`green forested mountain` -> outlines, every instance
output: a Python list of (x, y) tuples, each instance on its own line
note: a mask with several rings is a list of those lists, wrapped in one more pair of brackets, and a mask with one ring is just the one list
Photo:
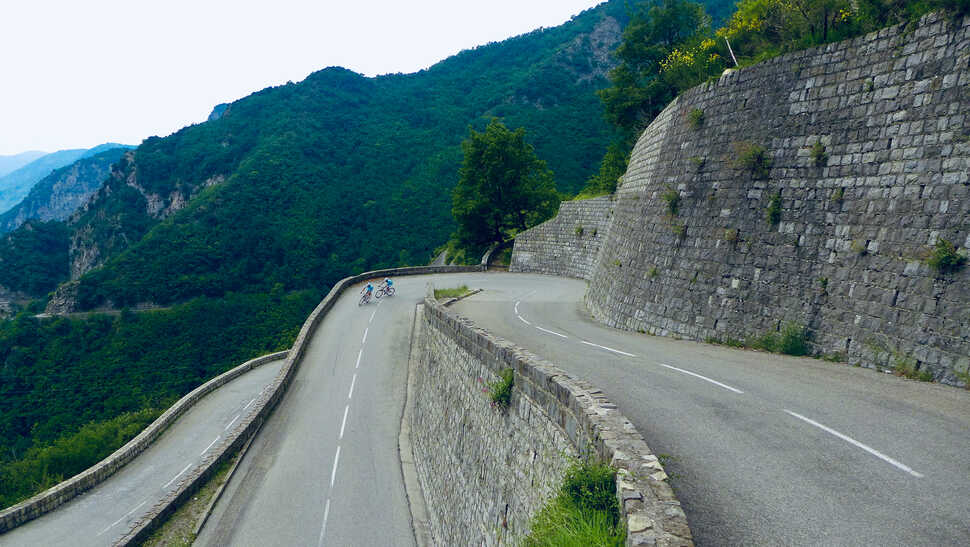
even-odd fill
[(199, 296), (217, 296), (229, 291), (264, 291), (278, 283), (288, 290), (326, 286), (352, 272), (388, 266), (426, 262), (453, 229), (450, 193), (457, 179), (461, 142), (471, 125), (482, 129), (491, 117), (499, 117), (510, 127), (524, 127), (540, 158), (546, 160), (561, 192), (575, 193), (596, 166), (613, 131), (603, 119), (595, 90), (604, 86), (626, 13), (623, 3), (617, 0), (587, 11), (563, 25), (465, 51), (422, 72), (367, 78), (339, 67), (318, 71), (302, 82), (266, 89), (229, 105), (219, 118), (186, 128), (167, 138), (148, 138), (72, 221), (72, 273), (80, 278), (79, 308), (148, 302), (165, 304)]

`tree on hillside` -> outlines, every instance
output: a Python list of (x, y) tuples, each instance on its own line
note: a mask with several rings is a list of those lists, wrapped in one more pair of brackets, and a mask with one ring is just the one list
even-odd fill
[(503, 240), (554, 215), (559, 201), (552, 174), (544, 162), (537, 157), (532, 146), (526, 142), (524, 127), (511, 131), (494, 118), (483, 132), (470, 130), (470, 135), (462, 144), (464, 156), (459, 173), (459, 181), (453, 192), (453, 215), (458, 224), (457, 237), (459, 244), (466, 247), (476, 247)]
[(611, 86), (599, 92), (609, 120), (632, 136), (655, 117), (677, 95), (678, 89), (661, 78), (661, 64), (675, 48), (698, 41), (704, 37), (709, 36), (711, 19), (705, 12), (703, 5), (686, 0), (665, 0), (661, 3), (640, 2), (624, 32), (621, 45), (617, 48), (616, 55), (620, 63), (610, 74)]

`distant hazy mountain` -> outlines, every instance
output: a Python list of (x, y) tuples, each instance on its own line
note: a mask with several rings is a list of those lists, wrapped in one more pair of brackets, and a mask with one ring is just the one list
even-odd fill
[(129, 148), (134, 147), (113, 143), (106, 143), (90, 149), (79, 149), (63, 150), (44, 155), (19, 168), (0, 177), (0, 213), (6, 212), (26, 197), (33, 186), (56, 169), (69, 165), (81, 158), (88, 157), (110, 149), (122, 147)]
[(70, 165), (53, 171), (33, 187), (26, 198), (11, 209), (0, 215), (0, 234), (14, 230), (29, 219), (37, 219), (42, 221), (57, 220), (65, 220), (93, 194), (110, 173), (110, 166), (122, 158), (128, 147), (114, 147), (93, 155), (83, 157)]
[(0, 156), (0, 177), (20, 168), (48, 153), (41, 151), (28, 151), (13, 155)]

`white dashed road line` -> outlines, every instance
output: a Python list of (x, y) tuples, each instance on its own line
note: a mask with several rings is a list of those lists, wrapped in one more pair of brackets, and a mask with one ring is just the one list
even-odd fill
[(212, 441), (200, 454), (200, 456), (202, 456), (218, 441), (220, 437), (218, 437)]
[(331, 478), (330, 483), (330, 487), (332, 490), (335, 480), (335, 478), (339, 462), (341, 447), (338, 445), (332, 470)]
[(699, 374), (665, 364), (660, 363), (660, 366), (685, 374), (701, 379), (738, 394), (743, 394), (744, 392), (738, 389), (728, 385)]
[(356, 363), (355, 368), (355, 369), (359, 368), (362, 356), (362, 352), (363, 350), (362, 348), (359, 352)]
[(366, 344), (367, 335), (368, 335), (369, 328), (365, 328), (365, 329), (362, 341), (362, 345)]
[(228, 430), (236, 421), (240, 416), (241, 415), (237, 415), (225, 426), (224, 430)]
[(242, 409), (245, 411), (247, 409), (255, 402), (256, 398), (255, 397)]
[(790, 410), (784, 409), (786, 413), (837, 437), (865, 451), (909, 474), (920, 479), (925, 476), (921, 473), (917, 472), (911, 468), (892, 458), (852, 438), (826, 426)]
[(349, 403), (346, 407), (345, 405), (345, 410), (340, 430), (339, 439), (342, 440), (349, 411)]
[(636, 355), (619, 350), (612, 348), (593, 343), (584, 340), (580, 343), (587, 345), (599, 348), (608, 351), (630, 357), (636, 357)]
[(354, 389), (357, 376), (356, 372), (353, 376), (352, 381), (348, 395), (348, 399), (351, 399)]
[(539, 326), (536, 326), (537, 329), (544, 332), (566, 339), (568, 339), (568, 336), (549, 330)]
[(330, 499), (327, 499), (319, 538), (318, 545), (320, 547), (322, 547), (324, 540), (327, 523), (328, 518), (330, 509)]
[(162, 486), (162, 489), (166, 489), (191, 467), (192, 463), (189, 463), (176, 475), (169, 481)]
[(101, 536), (110, 529), (120, 523), (126, 518), (136, 511), (145, 504), (147, 500), (141, 502), (130, 511), (123, 516), (119, 519), (107, 527), (97, 534), (97, 536)]

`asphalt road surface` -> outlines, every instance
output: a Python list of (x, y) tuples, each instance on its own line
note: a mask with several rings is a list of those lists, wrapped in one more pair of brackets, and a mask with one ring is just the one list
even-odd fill
[(527, 349), (601, 388), (638, 428), (654, 451), (662, 456), (674, 488), (685, 508), (697, 545), (970, 545), (970, 392), (947, 386), (922, 383), (868, 370), (806, 358), (793, 358), (608, 329), (592, 320), (582, 301), (586, 286), (584, 281), (530, 275), (492, 274), (482, 279), (470, 275), (462, 282), (485, 291), (455, 304), (454, 309), (480, 326)]
[(255, 368), (210, 393), (198, 402), (145, 451), (101, 484), (52, 512), (1, 535), (0, 547), (73, 546), (110, 546), (129, 529), (130, 525), (170, 492), (177, 488), (180, 478), (201, 461), (204, 454), (210, 450), (239, 416), (271, 382), (284, 362), (279, 360)]

